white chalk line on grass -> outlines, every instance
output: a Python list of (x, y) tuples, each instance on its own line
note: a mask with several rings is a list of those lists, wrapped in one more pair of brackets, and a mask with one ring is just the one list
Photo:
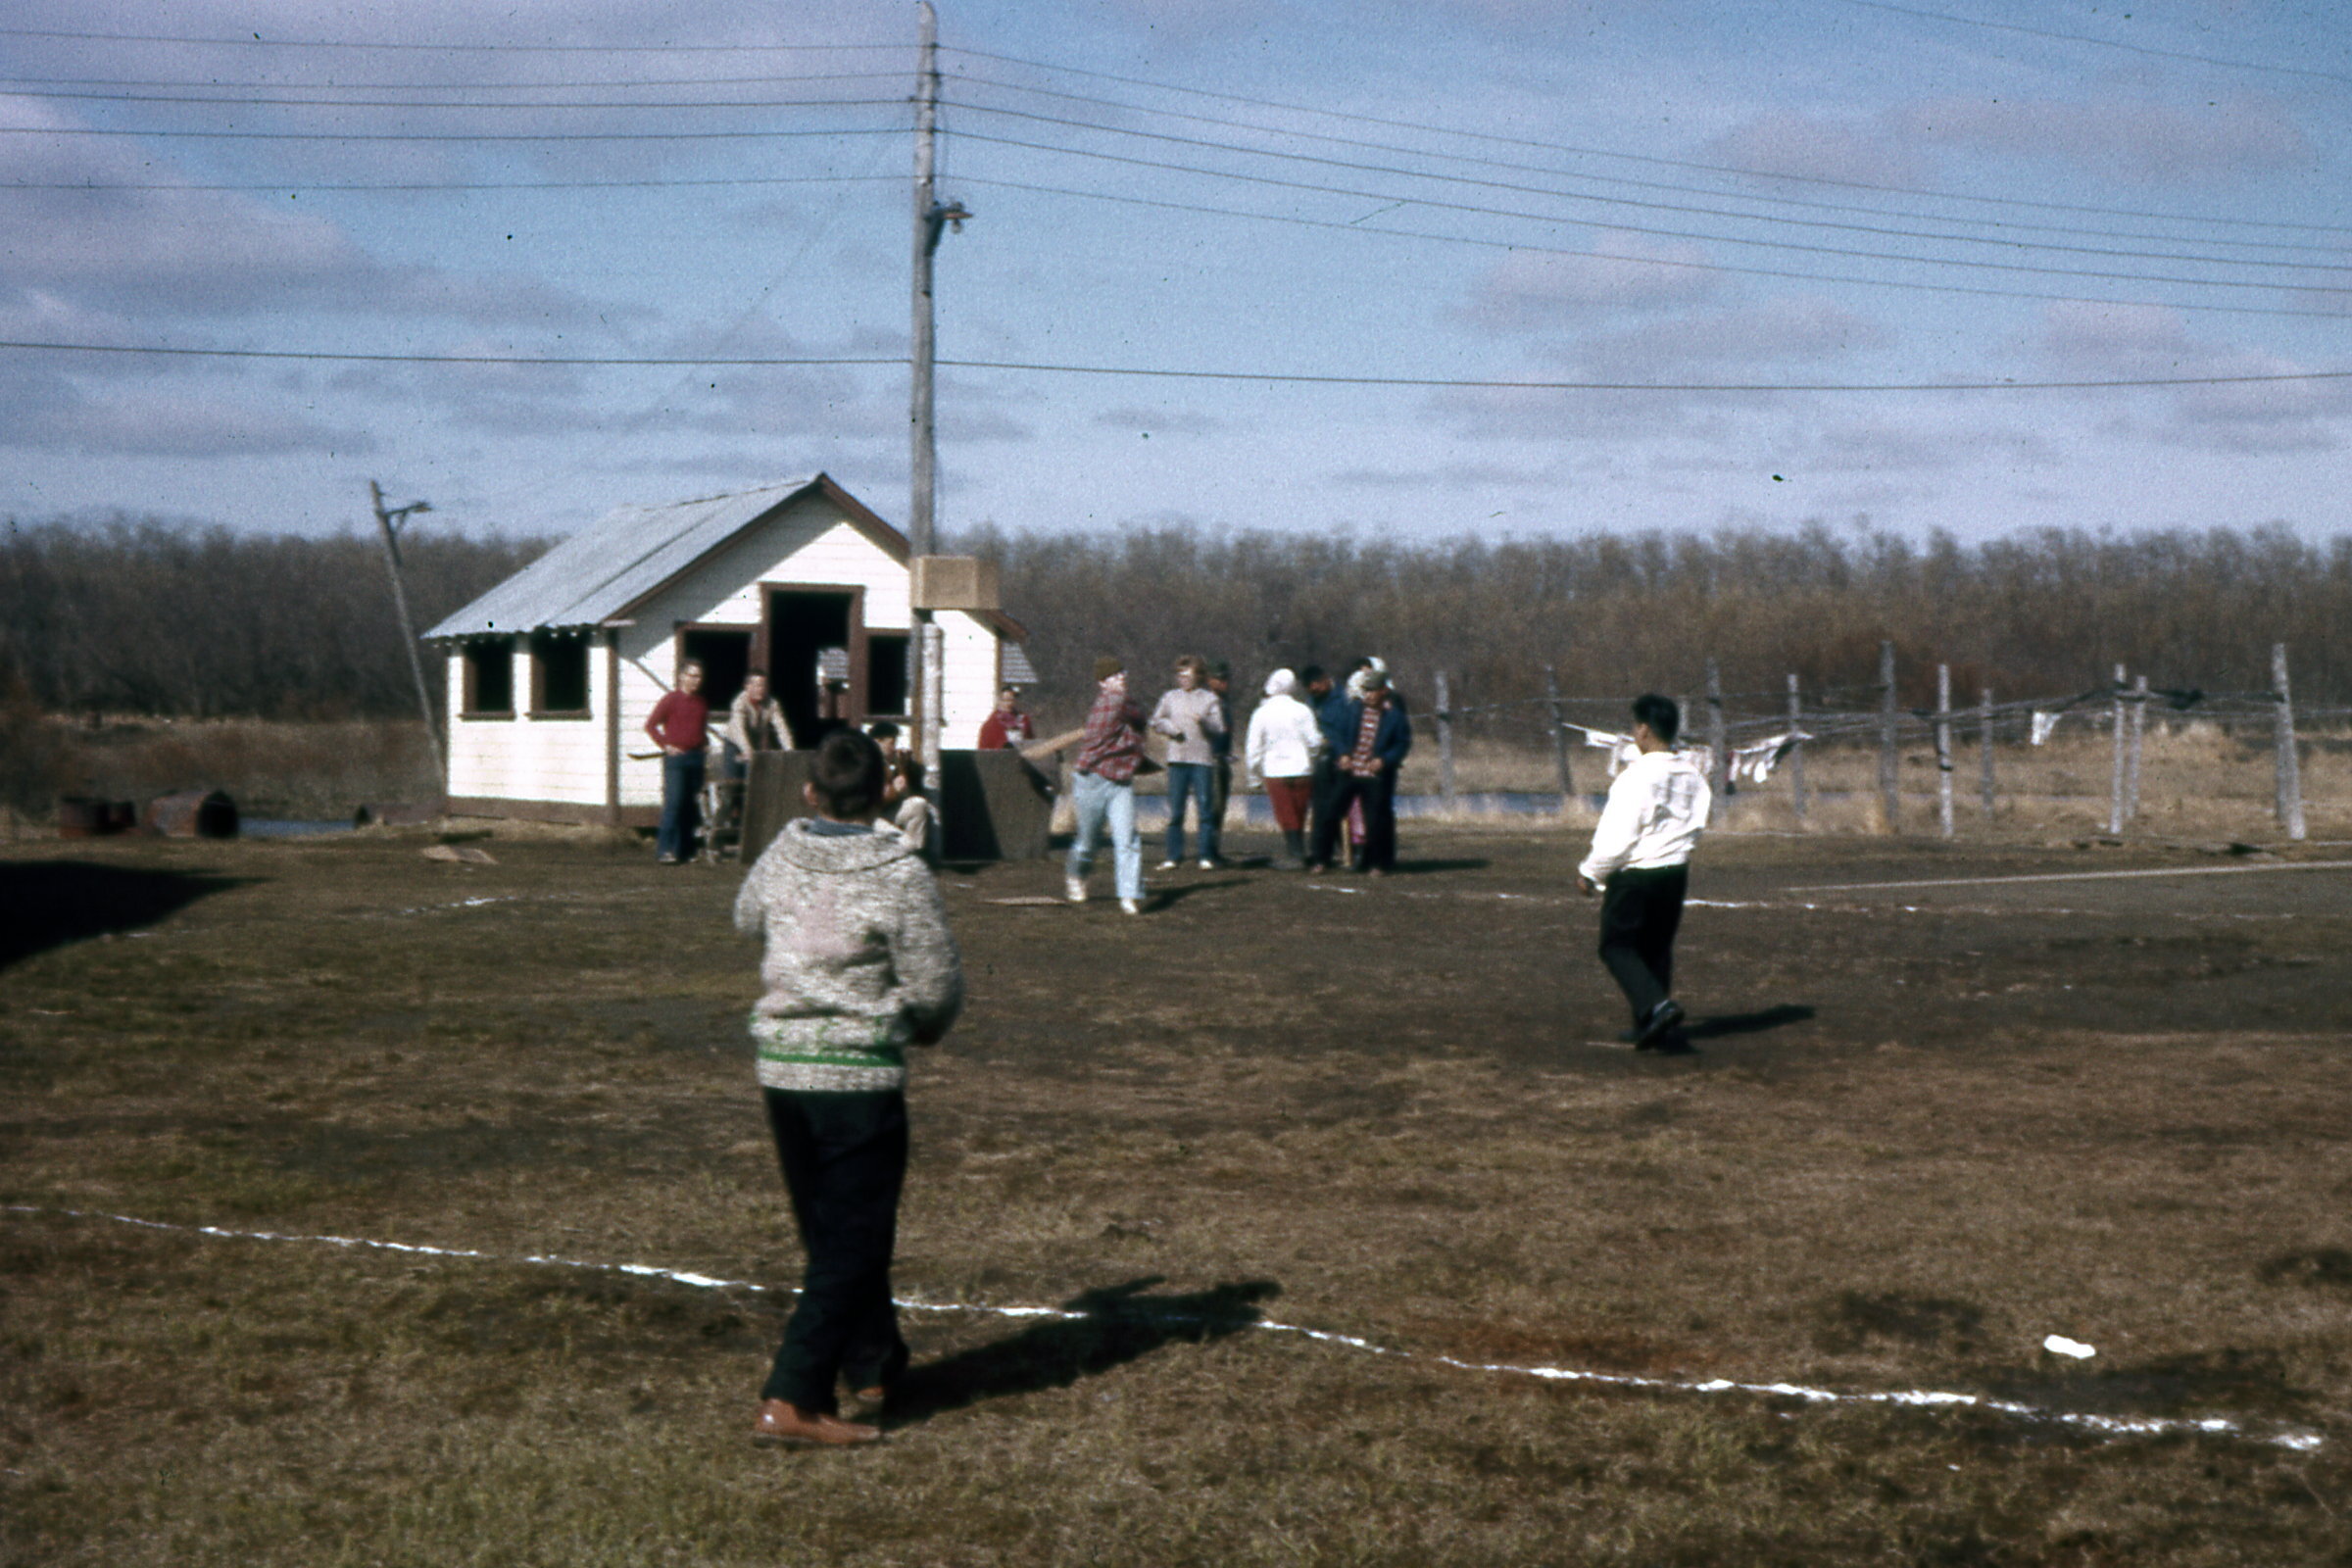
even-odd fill
[[(1890, 912), (1938, 915), (2114, 917), (2119, 911), (2070, 908), (1941, 905), (1900, 905), (1885, 906), (1854, 903), (1828, 903), (1774, 901), (1736, 901), (1687, 898), (1685, 907), (1779, 911), (1796, 910), (1839, 914), (1879, 915)], [(1549, 906), (1571, 906), (1592, 902), (1583, 896), (1544, 895), (1465, 890), (1446, 892), (1391, 889), (1380, 895), (1384, 898), (1505, 901)], [(2158, 911), (2166, 917), (2194, 920), (2290, 920), (2298, 917), (2289, 912), (2251, 912), (2209, 910)], [(1361, 895), (1368, 890), (1339, 884), (1307, 884), (1310, 892)], [(1895, 887), (1907, 884), (1873, 884)]]
[(1977, 886), (2052, 882), (2071, 882), (2160, 877), (2352, 869), (2352, 860), (2322, 860), (2250, 865), (2197, 866), (2107, 870), (2064, 873), (2040, 873), (1987, 877), (1804, 886), (1791, 888), (1790, 892), (1859, 892), (1918, 888)]
[[(2290, 1430), (2258, 1435), (2236, 1418), (2120, 1417), (2050, 1409), (2018, 1401), (1954, 1392), (1916, 1390), (1851, 1393), (1788, 1383), (1753, 1383), (1723, 1379), (1692, 1381), (1554, 1366), (1481, 1362), (1441, 1353), (1403, 1350), (1355, 1336), (1261, 1318), (1247, 1326), (1403, 1361), (1419, 1361), (1465, 1371), (1668, 1394), (1786, 1396), (1818, 1405), (1880, 1405), (1969, 1410), (2071, 1427), (2105, 1438), (2202, 1435), (2242, 1438), (2308, 1453), (2324, 1446), (2324, 1437)], [(218, 1239), (309, 1244), (457, 1259), (526, 1264), (652, 1278), (702, 1290), (737, 1290), (769, 1295), (799, 1295), (798, 1291), (645, 1264), (598, 1262), (541, 1254), (514, 1255), (363, 1238), (233, 1230), (212, 1225), (183, 1225), (105, 1212), (11, 1203), (8, 1212), (107, 1220), (140, 1228)], [(1086, 1320), (1099, 1314), (1059, 1307), (945, 1302), (901, 1297), (893, 1304), (912, 1311), (970, 1313), (1011, 1319)], [(1204, 1321), (1190, 1314), (1167, 1313), (1169, 1321)]]

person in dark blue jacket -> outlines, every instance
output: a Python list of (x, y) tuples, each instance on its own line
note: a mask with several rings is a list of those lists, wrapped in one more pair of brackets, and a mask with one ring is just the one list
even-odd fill
[(1392, 701), (1385, 674), (1372, 670), (1361, 676), (1361, 699), (1336, 699), (1324, 706), (1320, 715), (1334, 761), (1326, 798), (1318, 802), (1309, 869), (1316, 873), (1330, 868), (1349, 806), (1361, 803), (1364, 823), (1363, 865), (1368, 874), (1383, 877), (1396, 862), (1395, 792), (1397, 773), (1411, 748), (1411, 724), (1401, 706)]

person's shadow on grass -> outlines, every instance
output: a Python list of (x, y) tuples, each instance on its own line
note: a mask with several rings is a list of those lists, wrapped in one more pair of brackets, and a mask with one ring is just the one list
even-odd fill
[(1817, 1014), (1813, 1006), (1801, 1004), (1782, 1004), (1747, 1013), (1715, 1015), (1691, 1021), (1682, 1030), (1686, 1037), (1693, 1041), (1764, 1032), (1788, 1025), (1808, 1021)]
[(1204, 1291), (1175, 1296), (1143, 1296), (1161, 1279), (1155, 1275), (1087, 1292), (1064, 1303), (1062, 1310), (1079, 1315), (1040, 1322), (1009, 1336), (908, 1370), (892, 1391), (882, 1421), (886, 1427), (901, 1428), (989, 1399), (1063, 1387), (1140, 1358), (1174, 1341), (1201, 1345), (1245, 1330), (1262, 1321), (1257, 1303), (1280, 1295), (1280, 1285), (1264, 1280), (1222, 1284)]
[(95, 937), (140, 930), (153, 925), (207, 896), (246, 885), (255, 878), (223, 876), (210, 871), (154, 869), (74, 860), (0, 863), (0, 969), (58, 947)]

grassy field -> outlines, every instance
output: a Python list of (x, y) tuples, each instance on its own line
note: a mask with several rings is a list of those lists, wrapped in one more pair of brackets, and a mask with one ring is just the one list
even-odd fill
[[(435, 863), (414, 834), (292, 842), (18, 844), (0, 854), (0, 1558), (24, 1563), (1728, 1564), (2302, 1564), (2352, 1559), (2352, 871), (2290, 868), (2352, 854), (2320, 844), (2265, 860), (2185, 847), (1720, 837), (1707, 845), (1682, 951), (1700, 1055), (1657, 1061), (1608, 1047), (1620, 1007), (1589, 954), (1592, 915), (1566, 887), (1578, 843), (1558, 833), (1408, 825), (1402, 872), (1384, 884), (1223, 870), (1156, 882), (1147, 918), (1033, 902), (1059, 886), (1049, 863), (950, 870), (943, 878), (972, 983), (966, 1022), (916, 1065), (914, 1155), (897, 1274), (919, 1365), (880, 1448), (842, 1454), (755, 1450), (747, 1424), (798, 1265), (741, 1030), (757, 957), (726, 926), (732, 869), (658, 869), (642, 852), (548, 831), (484, 839), (494, 865)], [(1475, 1362), (1872, 1393), (1942, 1389), (2112, 1419), (2229, 1418), (2233, 1432), (2128, 1437), (1990, 1411), (1568, 1382), (1445, 1364)], [(2123, 869), (2220, 871), (2223, 875), (1858, 891), (1844, 885)], [(101, 1216), (475, 1250), (460, 1257), (131, 1225)], [(684, 1270), (769, 1291), (523, 1261), (536, 1255)], [(1361, 1338), (1392, 1355), (1267, 1329), (1274, 1322)], [(2044, 1353), (2052, 1332), (2096, 1345), (2088, 1362)]]

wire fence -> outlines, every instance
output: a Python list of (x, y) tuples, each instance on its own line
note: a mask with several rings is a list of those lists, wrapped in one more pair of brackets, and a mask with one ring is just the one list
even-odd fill
[[(2117, 664), (2110, 678), (2074, 691), (1999, 699), (1989, 688), (1955, 700), (1948, 665), (1938, 665), (1935, 707), (1901, 706), (1893, 644), (1882, 644), (1879, 681), (1806, 690), (1792, 673), (1782, 690), (1723, 692), (1710, 660), (1703, 694), (1677, 697), (1684, 717), (1678, 742), (1708, 774), (1721, 811), (1738, 795), (1784, 774), (1790, 812), (1801, 826), (1816, 803), (1806, 776), (1807, 755), (1850, 757), (1858, 747), (1877, 751), (1876, 808), (1882, 831), (1898, 832), (1904, 820), (1903, 753), (1925, 742), (1933, 748), (1936, 824), (1944, 837), (1955, 834), (1962, 773), (1973, 770), (1977, 811), (1990, 821), (2016, 790), (2014, 779), (2004, 789), (2002, 752), (2050, 747), (2067, 731), (2069, 760), (2080, 762), (2080, 742), (2094, 736), (2107, 742), (2106, 829), (2118, 835), (2141, 816), (2150, 719), (2195, 722), (2243, 742), (2245, 730), (2260, 729), (2270, 743), (2274, 819), (2289, 841), (2308, 835), (2298, 724), (2340, 724), (2352, 715), (2352, 706), (2297, 708), (2292, 700), (2285, 645), (2274, 645), (2271, 687), (2257, 691), (2154, 686)], [(1436, 732), (1437, 794), (1447, 808), (1477, 793), (1459, 788), (1465, 752), (1539, 738), (1548, 743), (1557, 797), (1563, 808), (1594, 792), (1601, 769), (1611, 778), (1634, 753), (1627, 711), (1632, 695), (1563, 694), (1548, 669), (1544, 692), (1478, 702), (1455, 702), (1451, 674), (1439, 670), (1426, 724)], [(1974, 746), (1974, 769), (1960, 754)]]

